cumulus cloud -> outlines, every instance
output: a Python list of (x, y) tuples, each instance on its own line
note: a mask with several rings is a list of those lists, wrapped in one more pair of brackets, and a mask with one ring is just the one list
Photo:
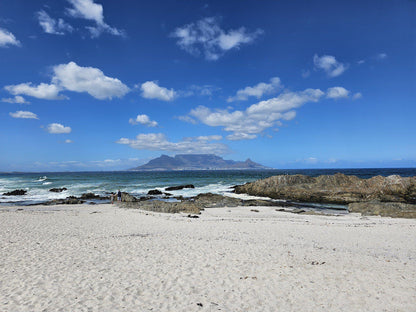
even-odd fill
[(176, 28), (172, 34), (171, 32), (171, 37), (177, 38), (177, 44), (178, 46), (192, 55), (196, 56), (203, 55), (208, 60), (216, 60), (222, 56), (226, 52), (232, 49), (237, 49), (239, 48), (244, 44), (252, 43), (263, 31), (259, 29), (253, 32), (247, 32), (245, 28), (241, 27), (238, 29), (231, 29), (227, 31), (222, 29), (219, 24), (219, 19), (214, 17), (208, 17), (192, 23)]
[(140, 150), (163, 151), (190, 154), (188, 153), (209, 154), (224, 154), (229, 152), (228, 146), (220, 143), (209, 143), (208, 137), (198, 138), (185, 138), (178, 142), (170, 142), (163, 133), (150, 133), (148, 134), (138, 134), (135, 139), (121, 138), (115, 143), (128, 145), (133, 148)]
[(147, 115), (143, 114), (141, 115), (137, 115), (136, 119), (131, 118), (129, 119), (129, 123), (133, 125), (141, 124), (150, 127), (154, 127), (158, 126), (158, 123), (155, 121), (150, 120), (150, 119)]
[(42, 83), (37, 86), (33, 86), (31, 82), (26, 83), (22, 83), (17, 85), (13, 85), (5, 86), (5, 89), (9, 92), (14, 95), (25, 95), (33, 97), (40, 99), (53, 100), (60, 100), (65, 98), (64, 96), (59, 94), (61, 88), (54, 84), (50, 84)]
[(8, 103), (25, 104), (29, 104), (31, 103), (27, 101), (21, 96), (17, 95), (13, 98), (2, 98), (1, 101), (4, 102)]
[(257, 103), (250, 106), (245, 111), (239, 110), (231, 111), (227, 109), (223, 110), (218, 109), (214, 110), (204, 106), (200, 106), (192, 110), (189, 114), (190, 118), (194, 118), (209, 126), (216, 127), (223, 127), (225, 131), (233, 133), (228, 135), (226, 139), (233, 140), (252, 139), (256, 138), (258, 134), (269, 128), (279, 125), (281, 120), (292, 120), (297, 115), (294, 109), (299, 107), (308, 102), (317, 102), (325, 93), (318, 89), (307, 89), (299, 92), (286, 92), (274, 98)]
[(122, 83), (119, 79), (105, 76), (103, 72), (97, 68), (89, 67), (83, 67), (79, 66), (74, 62), (70, 62), (67, 64), (61, 64), (53, 67), (54, 75), (52, 82), (64, 89), (76, 92), (86, 92), (92, 96), (100, 100), (107, 99), (111, 99), (115, 96), (120, 98), (130, 91), (128, 87)]
[(342, 98), (348, 98), (349, 96), (350, 91), (342, 87), (331, 87), (333, 88), (328, 88), (327, 93), (327, 98), (335, 99)]
[(177, 91), (176, 93), (173, 89), (169, 89), (162, 87), (160, 87), (157, 83), (157, 81), (147, 81), (141, 85), (142, 97), (149, 99), (158, 99), (164, 101), (172, 101), (177, 95)]
[(38, 119), (38, 116), (32, 112), (28, 111), (18, 111), (14, 113), (10, 112), (9, 115), (14, 118), (31, 119)]
[(73, 143), (73, 141), (69, 139), (66, 139), (64, 142), (64, 143), (69, 144)]
[(42, 10), (36, 13), (40, 25), (44, 31), (46, 33), (50, 34), (63, 35), (67, 32), (71, 32), (73, 31), (73, 27), (60, 18), (57, 20), (51, 17), (43, 10)]
[(249, 97), (252, 97), (261, 98), (263, 95), (272, 93), (278, 91), (281, 87), (281, 82), (279, 78), (278, 77), (275, 77), (271, 78), (269, 83), (267, 83), (261, 82), (254, 86), (249, 86), (243, 89), (238, 90), (235, 96), (227, 98), (227, 102), (240, 101), (248, 100)]
[(66, 134), (71, 132), (73, 130), (69, 127), (61, 125), (63, 124), (56, 123), (52, 123), (47, 126), (47, 131), (52, 134)]
[(329, 55), (318, 56), (316, 53), (313, 58), (313, 61), (316, 69), (324, 70), (328, 76), (329, 77), (336, 77), (340, 75), (346, 71), (348, 67), (348, 65), (342, 63), (336, 60), (337, 59), (333, 56)]
[(84, 67), (78, 66), (74, 61), (67, 64), (61, 64), (53, 67), (53, 75), (51, 84), (42, 83), (37, 86), (33, 86), (31, 82), (14, 85), (5, 86), (5, 89), (14, 95), (26, 95), (41, 99), (54, 100), (66, 99), (66, 97), (58, 93), (67, 90), (75, 92), (86, 92), (99, 100), (110, 99), (114, 97), (122, 97), (131, 90), (118, 79), (105, 76), (103, 72), (97, 68), (89, 67)]
[(104, 22), (103, 7), (101, 4), (94, 3), (94, 0), (68, 0), (68, 2), (72, 4), (73, 7), (67, 9), (67, 13), (71, 16), (76, 18), (80, 18), (93, 21), (95, 22), (95, 26), (90, 26), (86, 27), (90, 34), (92, 38), (96, 38), (100, 36), (103, 32), (109, 33), (113, 35), (120, 36), (125, 36), (124, 31), (118, 29), (109, 25)]
[(5, 29), (1, 28), (0, 29), (0, 47), (6, 47), (10, 45), (20, 46), (20, 43), (12, 33)]

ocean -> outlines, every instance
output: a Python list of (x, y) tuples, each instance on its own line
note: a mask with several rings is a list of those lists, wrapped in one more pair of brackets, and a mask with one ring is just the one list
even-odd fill
[[(232, 194), (232, 187), (238, 185), (275, 175), (288, 174), (302, 174), (312, 176), (317, 176), (327, 174), (343, 173), (347, 175), (355, 175), (361, 178), (370, 178), (377, 175), (387, 176), (391, 175), (416, 176), (416, 168), (393, 168), (389, 169), (383, 168), (377, 169), (318, 169), (288, 170), (223, 170), (201, 171), (176, 171), (154, 172), (88, 172), (10, 173), (0, 173), (0, 205), (27, 205), (39, 203), (54, 199), (61, 199), (70, 196), (77, 196), (91, 192), (105, 197), (110, 192), (116, 192), (119, 188), (122, 192), (127, 192), (137, 197), (145, 196), (150, 189), (157, 189), (164, 191), (165, 187), (180, 185), (193, 184), (195, 188), (168, 192), (176, 196), (190, 197), (209, 192), (218, 194), (248, 198), (248, 196)], [(12, 191), (17, 189), (23, 189), (27, 191), (27, 195), (19, 196), (5, 196), (4, 193)], [(50, 188), (67, 188), (67, 190), (60, 193), (49, 192)]]

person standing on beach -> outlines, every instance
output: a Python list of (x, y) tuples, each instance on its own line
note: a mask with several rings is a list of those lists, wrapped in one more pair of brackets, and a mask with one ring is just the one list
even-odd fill
[(120, 189), (119, 188), (117, 195), (118, 202), (119, 200), (121, 203), (121, 194), (122, 196)]
[(110, 195), (111, 200), (111, 204), (113, 204), (114, 203), (114, 199), (115, 195), (112, 191)]

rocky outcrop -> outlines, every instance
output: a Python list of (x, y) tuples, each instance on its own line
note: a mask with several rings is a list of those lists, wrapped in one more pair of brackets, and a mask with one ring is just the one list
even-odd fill
[(136, 202), (140, 200), (135, 197), (125, 192), (122, 192), (121, 197), (121, 201), (124, 202)]
[[(341, 204), (362, 203), (361, 205), (350, 205), (354, 211), (361, 210), (367, 214), (372, 209), (374, 214), (395, 216), (407, 214), (409, 206), (405, 209), (401, 209), (402, 205), (396, 205), (392, 203), (416, 204), (416, 177), (404, 177), (393, 175), (386, 177), (378, 176), (368, 179), (361, 179), (355, 176), (349, 176), (339, 173), (334, 175), (324, 175), (316, 177), (312, 177), (301, 175), (282, 175), (276, 176), (235, 187), (235, 193), (246, 193), (251, 195), (304, 202)], [(400, 214), (398, 211), (399, 207), (401, 210)], [(397, 210), (397, 214), (392, 212)], [(381, 204), (373, 204), (377, 202)]]
[(394, 217), (403, 218), (416, 218), (416, 205), (398, 202), (380, 202), (372, 201), (370, 202), (352, 203), (348, 205), (349, 212), (360, 213), (363, 215), (374, 215)]
[(21, 196), (26, 194), (27, 192), (28, 191), (21, 189), (17, 189), (19, 190), (10, 191), (12, 192), (3, 193), (4, 196)]
[(51, 200), (47, 202), (41, 203), (41, 205), (68, 205), (77, 204), (81, 204), (85, 203), (85, 201), (81, 199), (74, 196), (70, 196), (64, 199), (57, 199)]
[(52, 192), (59, 193), (67, 190), (68, 189), (64, 187), (62, 188), (53, 188), (48, 191)]
[(368, 179), (361, 179), (355, 176), (349, 176), (340, 173), (333, 175), (324, 175), (317, 177), (312, 177), (301, 175), (282, 175), (276, 176), (235, 187), (235, 193), (246, 193), (251, 195), (268, 197), (276, 199), (285, 199), (294, 200), (302, 202), (315, 202), (324, 203), (347, 204), (354, 202), (365, 202), (375, 200), (383, 202), (395, 202), (416, 203), (416, 177), (402, 177), (395, 175), (386, 177), (378, 176)]
[(151, 201), (130, 202), (126, 202), (119, 204), (123, 207), (128, 208), (132, 208), (158, 212), (169, 213), (177, 213), (181, 212), (192, 213), (200, 213), (200, 208), (192, 202), (167, 202), (159, 200), (153, 200)]
[(181, 190), (185, 188), (195, 188), (195, 186), (191, 184), (187, 184), (189, 185), (183, 185), (168, 187), (164, 190), (168, 191)]
[(123, 202), (119, 205), (126, 208), (132, 208), (160, 212), (176, 213), (180, 212), (193, 213), (198, 213), (206, 208), (225, 207), (250, 206), (281, 206), (281, 203), (262, 200), (244, 200), (211, 193), (204, 193), (192, 198), (183, 198), (177, 202), (170, 202), (159, 200), (138, 200), (135, 202)]

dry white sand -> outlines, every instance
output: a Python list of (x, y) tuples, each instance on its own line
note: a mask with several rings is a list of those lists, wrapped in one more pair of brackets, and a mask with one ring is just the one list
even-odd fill
[(397, 219), (373, 217), (363, 218), (359, 215), (337, 216), (317, 216), (297, 215), (276, 211), (269, 207), (208, 209), (197, 219), (190, 219), (181, 214), (172, 215), (122, 209), (109, 205), (76, 205), (45, 207), (4, 207), (0, 208), (0, 311), (245, 311), (416, 311), (416, 220)]

